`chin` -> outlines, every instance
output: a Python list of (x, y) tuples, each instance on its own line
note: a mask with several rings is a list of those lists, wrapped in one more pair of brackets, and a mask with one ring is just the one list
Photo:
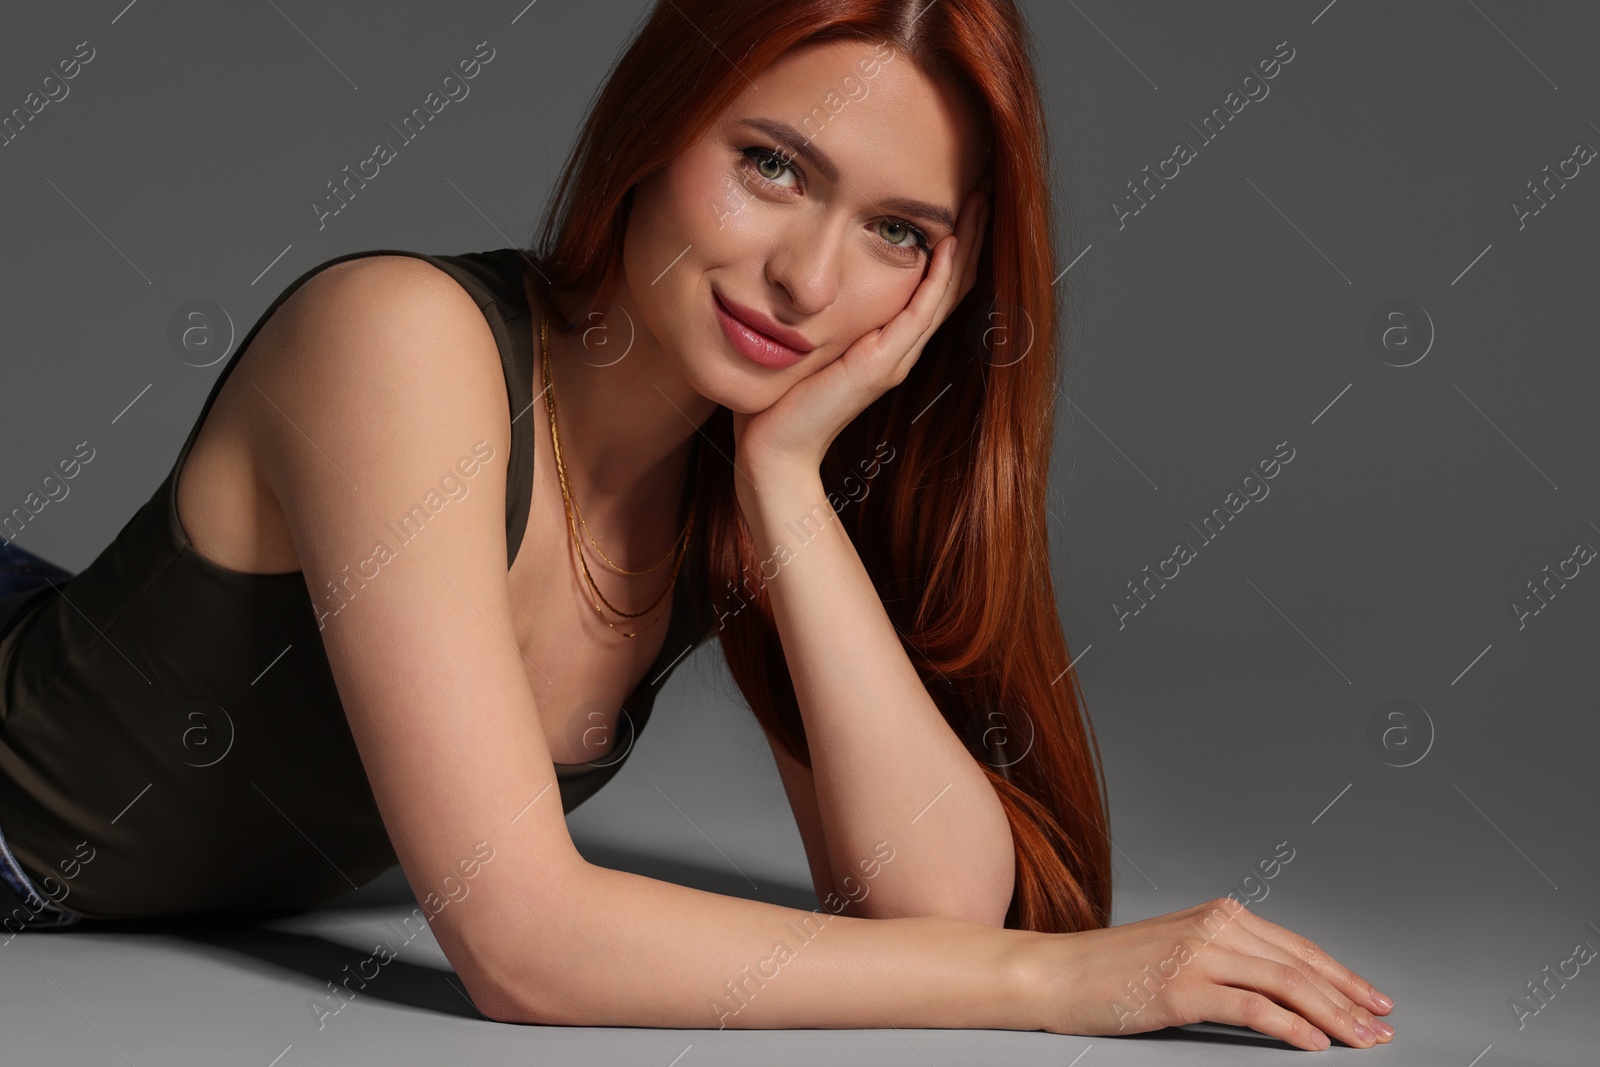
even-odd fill
[(736, 413), (753, 414), (771, 406), (782, 393), (782, 389), (774, 391), (772, 383), (759, 381), (743, 373), (734, 361), (740, 357), (719, 352), (706, 362), (685, 367), (685, 379), (703, 397)]
[(781, 385), (771, 372), (752, 365), (736, 352), (732, 351), (720, 334), (710, 339), (709, 344), (692, 344), (691, 349), (698, 355), (680, 362), (681, 373), (687, 384), (703, 397), (736, 413), (754, 414), (774, 404), (792, 384), (786, 374)]

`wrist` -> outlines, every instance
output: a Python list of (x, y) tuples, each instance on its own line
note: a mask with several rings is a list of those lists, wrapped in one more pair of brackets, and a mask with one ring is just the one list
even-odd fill
[(1065, 992), (1061, 987), (1062, 976), (1046, 962), (1047, 942), (1054, 936), (1026, 930), (1004, 930), (998, 949), (997, 986), (1003, 1007), (1002, 1023), (1005, 1029), (1028, 1030), (1048, 1030), (1052, 1004), (1059, 1009)]
[(827, 496), (822, 486), (820, 471), (796, 464), (778, 464), (742, 469), (742, 474), (735, 474), (736, 496), (752, 528), (767, 516), (786, 516), (791, 512), (804, 511), (816, 503), (827, 504)]

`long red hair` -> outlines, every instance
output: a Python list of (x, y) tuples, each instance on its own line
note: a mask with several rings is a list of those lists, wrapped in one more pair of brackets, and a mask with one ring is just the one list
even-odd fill
[[(1049, 560), (1046, 502), (1058, 371), (1056, 270), (1046, 132), (1026, 28), (1013, 0), (660, 0), (605, 83), (560, 178), (536, 248), (525, 250), (550, 291), (571, 296), (591, 310), (605, 305), (617, 283), (633, 185), (691, 146), (754, 77), (796, 46), (841, 37), (888, 44), (930, 78), (947, 79), (968, 92), (991, 131), (992, 211), (973, 289), (938, 330), (905, 380), (863, 411), (833, 442), (820, 468), (824, 486), (847, 485), (865, 459), (890, 457), (869, 492), (839, 514), (930, 696), (985, 770), (1005, 809), (1015, 845), (1016, 881), (1006, 927), (1064, 933), (1109, 925), (1111, 904), (1110, 843), (1100, 755), (1058, 617)], [(726, 663), (758, 721), (801, 763), (811, 764), (803, 723), (763, 583), (749, 584), (761, 560), (736, 501), (731, 465), (706, 462), (699, 482), (698, 559), (685, 570), (713, 605), (751, 597), (719, 630)], [(724, 456), (734, 455), (731, 412), (720, 406), (702, 429)], [(552, 305), (558, 329), (574, 329)]]

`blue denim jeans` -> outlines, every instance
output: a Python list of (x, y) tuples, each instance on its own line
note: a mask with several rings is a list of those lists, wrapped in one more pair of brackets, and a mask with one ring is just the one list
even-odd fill
[[(0, 935), (6, 938), (23, 928), (47, 928), (73, 925), (81, 921), (81, 917), (57, 907), (32, 883), (13, 855), (0, 829)], [(50, 584), (61, 585), (73, 577), (72, 573), (29, 552), (13, 542), (0, 538), (0, 601)], [(0, 638), (5, 635), (14, 619), (0, 622)]]

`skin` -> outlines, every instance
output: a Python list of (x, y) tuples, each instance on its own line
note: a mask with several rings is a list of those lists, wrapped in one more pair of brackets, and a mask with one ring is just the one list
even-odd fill
[[(1248, 1025), (1307, 1049), (1324, 1045), (1306, 1019), (1358, 1047), (1375, 1043), (1354, 1028), (1389, 1010), (1369, 984), (1304, 939), (1243, 910), (1128, 1024), (1107, 1010), (1144, 966), (1169, 958), (1210, 905), (1080, 936), (996, 929), (1011, 897), (1010, 837), (992, 790), (917, 682), (848, 541), (833, 523), (771, 584), (777, 621), (812, 744), (814, 775), (775, 752), (824, 908), (827, 935), (800, 942), (793, 931), (819, 914), (709, 893), (585, 863), (572, 845), (559, 804), (536, 802), (554, 789), (553, 763), (591, 759), (589, 710), (617, 704), (659, 651), (662, 626), (626, 642), (594, 618), (569, 559), (561, 551), (522, 551), (508, 575), (500, 566), (505, 498), (485, 489), (463, 500), (323, 635), (343, 705), (402, 867), (420, 902), (479, 837), (496, 849), (466, 899), (432, 916), (433, 931), (478, 1007), (496, 1020), (597, 1025), (780, 1027), (996, 1027), (1087, 1034), (1133, 1032), (1204, 1019)], [(987, 213), (984, 128), (959, 97), (898, 56), (815, 140), (839, 167), (836, 181), (801, 160), (747, 170), (741, 149), (780, 147), (741, 119), (800, 120), (873, 50), (838, 42), (793, 53), (750, 85), (696, 144), (636, 189), (619, 291), (594, 330), (550, 337), (562, 442), (572, 489), (606, 552), (632, 568), (657, 560), (671, 543), (692, 435), (720, 403), (734, 412), (738, 498), (760, 546), (773, 544), (781, 521), (822, 500), (817, 464), (839, 429), (910, 370), (931, 334), (972, 286)], [(476, 435), (509, 452), (506, 400), (493, 340), (470, 297), (430, 266), (402, 257), (373, 257), (319, 273), (273, 316), (220, 394), (179, 481), (179, 515), (198, 552), (238, 571), (302, 570), (313, 587), (370, 544), (371, 516), (395, 514)], [(712, 313), (710, 286), (804, 334), (817, 349), (780, 372), (752, 365), (727, 344)], [(567, 536), (542, 402), (531, 408), (540, 436), (526, 546), (564, 546)], [(601, 573), (608, 597), (624, 606), (649, 602), (661, 579)], [(769, 980), (735, 1012), (707, 1014), (747, 963)], [(880, 207), (894, 197), (944, 206), (956, 226), (908, 219)], [(894, 857), (867, 875), (854, 861), (890, 838)], [(950, 790), (911, 834), (902, 827), (944, 785)], [(929, 251), (896, 249), (912, 240), (900, 221), (924, 230)], [(770, 963), (775, 941), (793, 942), (794, 958)], [(360, 481), (330, 473), (332, 455)]]
[[(908, 356), (896, 334), (878, 355), (859, 349), (835, 368), (852, 346), (897, 318), (934, 265), (932, 249), (955, 231), (948, 225), (900, 216), (877, 207), (892, 196), (927, 201), (957, 217), (980, 178), (987, 146), (980, 123), (951, 91), (928, 81), (902, 56), (883, 64), (864, 97), (854, 99), (813, 138), (840, 170), (835, 182), (801, 159), (761, 167), (742, 148), (781, 149), (773, 137), (744, 124), (748, 118), (776, 118), (805, 133), (804, 117), (840, 79), (881, 54), (859, 43), (836, 43), (796, 51), (745, 90), (697, 143), (637, 187), (624, 249), (624, 284), (600, 318), (605, 330), (551, 336), (551, 359), (559, 370), (563, 440), (571, 439), (575, 493), (649, 528), (649, 509), (620, 514), (630, 501), (665, 504), (677, 498), (672, 483), (652, 495), (648, 485), (664, 471), (683, 467), (691, 436), (719, 404), (756, 420), (736, 418), (742, 466), (817, 463), (830, 440), (887, 383), (876, 378)], [(729, 346), (712, 312), (712, 285), (735, 301), (764, 312), (817, 345), (803, 360), (779, 372), (753, 365)], [(940, 321), (972, 281), (968, 270), (962, 288), (936, 285)], [(641, 549), (639, 559), (657, 559), (676, 531), (658, 522), (660, 537)], [(625, 358), (615, 356), (618, 335), (632, 339)], [(908, 225), (921, 229), (929, 249), (919, 249)], [(850, 389), (844, 378), (877, 376)], [(935, 283), (947, 280), (950, 266), (941, 264)], [(754, 421), (756, 436), (745, 440), (746, 423)]]

